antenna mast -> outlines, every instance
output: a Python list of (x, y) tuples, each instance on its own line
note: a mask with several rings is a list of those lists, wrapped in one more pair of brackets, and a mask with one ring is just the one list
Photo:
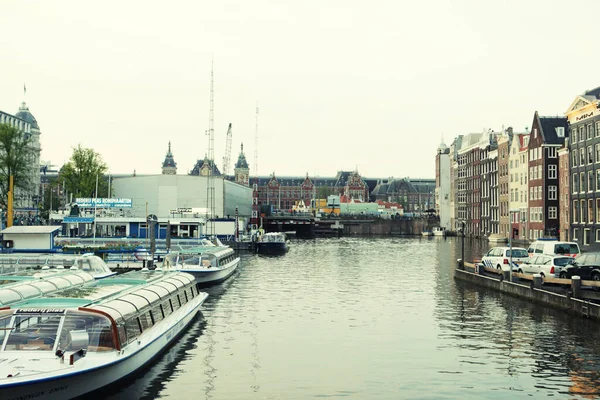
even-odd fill
[(207, 133), (209, 137), (208, 152), (207, 162), (209, 163), (208, 167), (207, 186), (207, 211), (206, 232), (206, 236), (210, 237), (215, 236), (215, 192), (214, 171), (215, 167), (214, 162), (214, 60), (211, 64), (211, 75), (210, 98), (209, 127)]

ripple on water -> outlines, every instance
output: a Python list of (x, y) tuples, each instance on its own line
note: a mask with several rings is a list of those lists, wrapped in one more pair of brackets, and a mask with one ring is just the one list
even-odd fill
[[(460, 240), (436, 238), (410, 238), (376, 239), (340, 238), (293, 242), (290, 251), (282, 257), (262, 257), (244, 254), (238, 275), (217, 287), (207, 289), (210, 295), (203, 309), (202, 326), (187, 333), (180, 342), (182, 346), (152, 367), (142, 379), (145, 390), (138, 381), (130, 384), (142, 393), (160, 397), (203, 399), (298, 399), (329, 397), (381, 399), (474, 399), (485, 398), (496, 399), (550, 396), (557, 398), (597, 398), (600, 381), (600, 339), (589, 335), (598, 330), (599, 324), (570, 317), (478, 287), (453, 280), (453, 267), (462, 250)], [(480, 254), (486, 247), (469, 241), (464, 251), (469, 254)], [(134, 393), (125, 386), (122, 393)]]

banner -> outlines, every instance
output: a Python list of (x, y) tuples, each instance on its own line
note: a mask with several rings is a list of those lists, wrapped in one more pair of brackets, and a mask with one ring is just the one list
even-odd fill
[(76, 198), (76, 204), (81, 208), (132, 208), (132, 199), (124, 198)]

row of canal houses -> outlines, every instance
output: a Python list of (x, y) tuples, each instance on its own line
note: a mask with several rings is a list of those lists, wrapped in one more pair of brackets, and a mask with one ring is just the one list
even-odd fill
[(455, 138), (449, 147), (442, 142), (436, 153), (436, 207), (442, 227), (456, 232), (464, 228), (465, 235), (499, 241), (511, 239), (529, 241), (541, 238), (555, 238), (568, 241), (577, 241), (584, 250), (600, 249), (600, 87), (577, 96), (563, 116), (541, 116), (535, 111), (531, 128), (517, 133), (513, 128), (460, 135)]

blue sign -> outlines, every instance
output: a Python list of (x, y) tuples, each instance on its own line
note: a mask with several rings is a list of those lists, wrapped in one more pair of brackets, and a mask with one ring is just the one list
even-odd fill
[(76, 204), (81, 208), (132, 208), (132, 199), (124, 198), (76, 198)]
[(64, 217), (63, 222), (68, 223), (92, 223), (94, 222), (94, 218), (92, 217)]

